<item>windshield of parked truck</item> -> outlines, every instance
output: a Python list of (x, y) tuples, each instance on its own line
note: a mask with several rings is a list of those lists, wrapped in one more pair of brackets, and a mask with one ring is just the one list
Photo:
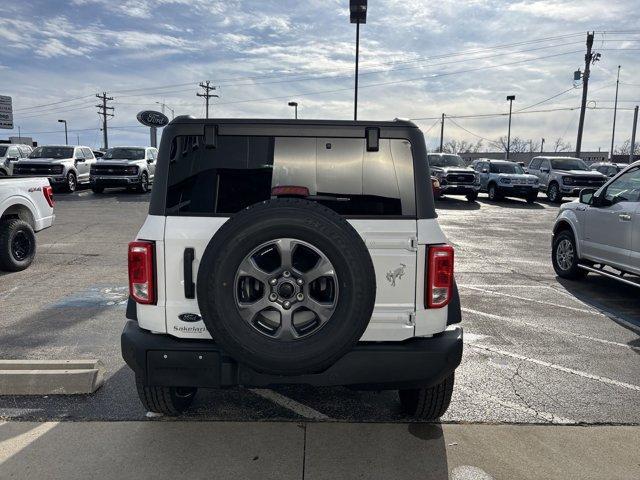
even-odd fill
[(456, 155), (448, 154), (446, 155), (428, 155), (427, 157), (429, 165), (433, 167), (465, 167), (466, 165), (460, 156)]
[(8, 149), (8, 147), (6, 146), (0, 146), (0, 156), (5, 156)]
[(524, 174), (524, 170), (520, 165), (513, 163), (490, 163), (490, 173), (515, 174)]
[(589, 170), (585, 162), (580, 159), (574, 158), (561, 158), (557, 159), (551, 159), (552, 168), (555, 170), (582, 170), (586, 171)]
[(53, 159), (72, 158), (73, 156), (73, 147), (60, 147), (45, 146), (41, 147), (38, 147), (31, 152), (28, 158), (55, 158)]
[(109, 148), (101, 159), (107, 160), (118, 159), (137, 160), (141, 160), (145, 158), (145, 149), (141, 148), (127, 148), (117, 147), (117, 148)]

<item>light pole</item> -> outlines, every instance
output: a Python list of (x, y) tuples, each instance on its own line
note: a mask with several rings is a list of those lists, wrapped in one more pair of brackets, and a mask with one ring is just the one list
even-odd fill
[(506, 150), (506, 159), (509, 159), (510, 147), (510, 136), (511, 126), (512, 108), (512, 104), (515, 99), (515, 95), (510, 95), (505, 98), (510, 102), (509, 118), (508, 127), (507, 147)]
[(294, 107), (295, 111), (295, 118), (297, 121), (298, 117), (298, 103), (294, 101), (290, 101), (289, 103), (288, 101), (288, 106), (293, 107)]
[(355, 85), (354, 108), (354, 121), (358, 120), (357, 119), (358, 85), (359, 50), (359, 36), (360, 24), (366, 24), (367, 6), (367, 0), (350, 0), (350, 23), (356, 23), (356, 46), (355, 69)]
[(173, 120), (175, 116), (175, 112), (174, 109), (167, 105), (166, 103), (157, 101), (155, 103), (162, 106), (161, 112), (164, 114), (164, 109), (166, 108), (170, 110), (172, 114), (172, 120)]
[(615, 131), (616, 127), (616, 123), (617, 105), (618, 101), (619, 79), (621, 66), (619, 64), (617, 71), (617, 77), (616, 88), (614, 108), (612, 136), (610, 154), (609, 159), (611, 160), (613, 158), (614, 150)]
[(59, 119), (58, 122), (60, 123), (64, 123), (65, 129), (65, 145), (68, 145), (68, 134), (67, 125), (67, 121), (62, 119)]
[(542, 138), (541, 141), (541, 148), (540, 153), (543, 153), (544, 152), (544, 148), (545, 138)]

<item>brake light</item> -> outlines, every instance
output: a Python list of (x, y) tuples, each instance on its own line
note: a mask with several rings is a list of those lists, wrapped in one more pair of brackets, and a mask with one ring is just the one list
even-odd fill
[(426, 272), (427, 273), (425, 295), (425, 308), (440, 308), (446, 306), (451, 299), (454, 269), (454, 252), (453, 247), (445, 244), (440, 246), (433, 246), (428, 248)]
[(149, 241), (135, 241), (129, 243), (128, 254), (129, 288), (131, 297), (138, 303), (143, 304), (156, 304), (155, 280), (154, 243)]
[(55, 204), (55, 201), (53, 197), (53, 190), (51, 186), (47, 186), (43, 187), (43, 193), (46, 200), (50, 207), (53, 208)]

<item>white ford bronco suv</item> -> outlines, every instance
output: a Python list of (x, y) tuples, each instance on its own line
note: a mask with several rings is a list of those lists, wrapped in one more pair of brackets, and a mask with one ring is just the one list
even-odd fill
[(128, 252), (130, 292), (126, 324), (121, 339), (123, 359), (134, 370), (140, 399), (148, 410), (171, 415), (184, 411), (192, 402), (198, 388), (253, 387), (300, 384), (398, 391), (402, 409), (420, 419), (437, 419), (449, 408), (455, 372), (462, 354), (461, 308), (453, 274), (454, 252), (437, 223), (423, 133), (409, 121), (376, 122), (348, 121), (204, 119), (177, 117), (163, 131), (148, 216)]

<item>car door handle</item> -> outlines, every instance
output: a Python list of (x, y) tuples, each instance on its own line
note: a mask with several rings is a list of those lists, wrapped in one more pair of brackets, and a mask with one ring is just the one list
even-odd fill
[(185, 298), (191, 299), (195, 298), (195, 285), (193, 281), (193, 262), (195, 258), (195, 250), (192, 248), (186, 248), (184, 251), (183, 258), (184, 264), (183, 268), (184, 282), (184, 292)]
[(626, 213), (621, 213), (623, 214), (619, 214), (619, 216), (620, 220), (625, 221), (630, 221), (631, 219), (631, 215)]

